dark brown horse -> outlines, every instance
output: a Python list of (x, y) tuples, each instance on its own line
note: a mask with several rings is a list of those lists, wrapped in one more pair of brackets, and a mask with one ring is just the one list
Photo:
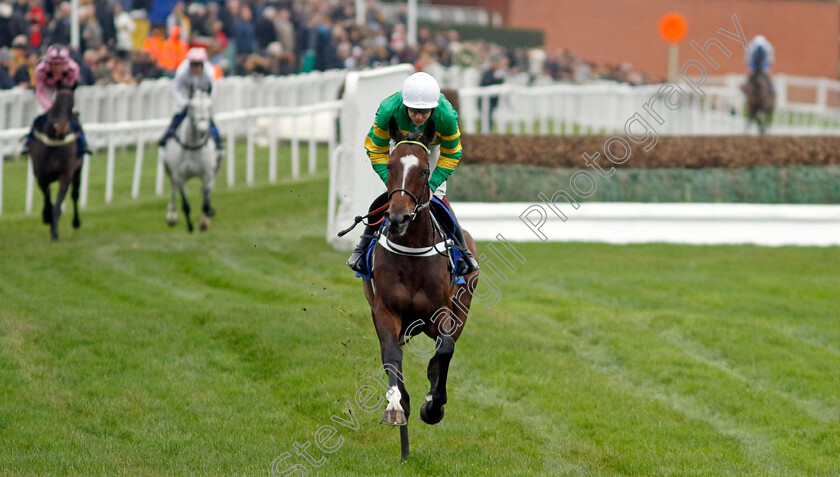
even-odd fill
[[(71, 132), (71, 123), (74, 102), (72, 90), (64, 89), (58, 91), (54, 102), (42, 124), (36, 124), (33, 140), (28, 149), (32, 162), (34, 174), (44, 195), (44, 205), (42, 213), (43, 222), (51, 226), (51, 240), (58, 240), (58, 224), (61, 213), (61, 207), (69, 187), (73, 185), (72, 195), (74, 207), (73, 227), (77, 228), (81, 225), (78, 212), (78, 204), (80, 181), (80, 172), (83, 159), (77, 155), (76, 134)], [(56, 181), (60, 184), (55, 203), (51, 202), (50, 184)]]
[[(430, 389), (420, 410), (420, 419), (427, 424), (439, 424), (444, 415), (444, 405), (447, 401), (446, 385), (449, 366), (457, 340), (466, 321), (473, 291), (478, 281), (478, 270), (465, 277), (468, 284), (456, 285), (451, 278), (448, 258), (444, 251), (444, 238), (436, 231), (429, 208), (432, 192), (429, 187), (430, 170), (428, 156), (428, 146), (435, 135), (434, 123), (430, 121), (422, 135), (404, 135), (392, 117), (389, 126), (390, 135), (397, 143), (389, 157), (387, 186), (389, 203), (385, 215), (387, 226), (377, 243), (373, 256), (373, 278), (364, 282), (364, 288), (380, 343), (381, 358), (389, 380), (388, 402), (381, 423), (401, 426), (402, 458), (408, 455), (407, 419), (410, 413), (409, 395), (404, 386), (402, 372), (403, 346), (411, 336), (424, 333), (435, 342), (435, 348), (424, 351), (423, 357), (431, 357), (427, 371)], [(475, 243), (465, 231), (465, 237), (474, 256), (478, 256)], [(414, 343), (409, 342), (408, 347), (417, 354)]]
[(775, 93), (772, 84), (772, 79), (763, 71), (757, 70), (752, 72), (743, 88), (747, 98), (748, 120), (751, 122), (756, 122), (760, 134), (764, 134), (772, 121), (775, 103)]

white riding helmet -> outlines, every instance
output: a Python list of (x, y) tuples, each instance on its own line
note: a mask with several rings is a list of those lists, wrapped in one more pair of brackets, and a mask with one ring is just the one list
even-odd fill
[(755, 36), (751, 42), (752, 45), (761, 45), (766, 47), (769, 43), (769, 41), (762, 35), (760, 34)]
[(430, 74), (423, 72), (419, 72), (411, 75), (404, 81), (402, 89), (402, 99), (405, 106), (414, 109), (432, 109), (437, 107), (440, 94), (440, 88), (436, 80)]
[(194, 47), (189, 50), (186, 57), (191, 63), (203, 63), (208, 60), (207, 51), (203, 48), (196, 48)]

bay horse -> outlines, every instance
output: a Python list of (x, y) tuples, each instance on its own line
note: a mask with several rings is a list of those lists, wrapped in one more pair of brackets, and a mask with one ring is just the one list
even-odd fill
[(743, 89), (747, 99), (748, 121), (757, 123), (759, 134), (764, 134), (772, 121), (775, 104), (775, 92), (773, 88), (771, 78), (764, 71), (756, 70), (749, 75), (748, 80)]
[[(71, 131), (71, 120), (73, 116), (74, 98), (72, 89), (61, 89), (57, 91), (55, 101), (46, 114), (45, 119), (41, 124), (36, 124), (33, 131), (34, 137), (27, 149), (32, 162), (33, 171), (44, 197), (44, 206), (42, 212), (42, 221), (49, 226), (52, 241), (58, 240), (58, 224), (61, 213), (61, 207), (72, 182), (72, 195), (74, 209), (73, 228), (79, 228), (81, 224), (78, 211), (78, 204), (83, 158), (77, 155), (77, 135)], [(55, 203), (51, 202), (50, 185), (57, 180), (60, 184)]]
[(186, 182), (191, 178), (199, 176), (202, 180), (202, 217), (199, 230), (205, 231), (209, 228), (210, 220), (215, 214), (210, 197), (221, 162), (216, 153), (210, 130), (210, 121), (212, 106), (212, 100), (209, 94), (202, 90), (190, 90), (187, 116), (178, 127), (175, 136), (169, 140), (163, 150), (163, 160), (166, 172), (170, 178), (172, 189), (170, 201), (167, 209), (166, 220), (171, 227), (177, 223), (176, 194), (180, 193), (188, 231), (192, 232), (194, 228), (190, 215), (190, 207), (186, 192)]
[[(401, 453), (404, 460), (408, 455), (408, 435), (407, 420), (410, 413), (409, 395), (403, 383), (402, 370), (403, 345), (413, 336), (422, 332), (435, 341), (435, 350), (423, 356), (431, 357), (427, 370), (430, 389), (420, 410), (420, 421), (434, 425), (439, 424), (444, 416), (444, 405), (447, 401), (446, 386), (449, 367), (457, 341), (466, 322), (473, 291), (478, 284), (478, 270), (465, 277), (466, 284), (455, 284), (449, 270), (449, 260), (445, 250), (445, 236), (436, 230), (429, 205), (432, 198), (430, 186), (429, 145), (435, 136), (434, 122), (430, 120), (422, 135), (410, 134), (405, 136), (391, 117), (389, 132), (396, 145), (390, 154), (388, 164), (386, 226), (372, 253), (373, 273), (371, 280), (364, 280), (364, 289), (380, 344), (381, 358), (388, 377), (387, 406), (380, 423), (401, 426)], [(479, 256), (472, 238), (465, 230), (464, 235), (474, 257)], [(458, 302), (453, 308), (453, 296)]]

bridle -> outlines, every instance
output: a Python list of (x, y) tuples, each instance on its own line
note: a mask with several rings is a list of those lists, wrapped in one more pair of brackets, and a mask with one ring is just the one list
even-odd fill
[[(409, 195), (415, 203), (414, 209), (410, 215), (410, 221), (414, 220), (419, 212), (428, 207), (433, 196), (429, 193), (429, 199), (423, 202), (413, 193), (403, 188), (398, 188), (388, 192), (387, 196), (389, 203), (394, 193), (403, 192)], [(399, 141), (395, 146), (395, 148), (402, 144), (413, 144), (422, 146), (428, 155), (430, 152), (427, 146), (421, 142), (408, 140)], [(425, 187), (426, 190), (431, 190), (427, 187)]]
[[(203, 134), (203, 139), (199, 143), (195, 144), (186, 144), (179, 138), (177, 134), (174, 137), (176, 141), (183, 149), (191, 151), (199, 150), (203, 148), (208, 142), (211, 135), (209, 131)], [(187, 105), (187, 119), (189, 122), (189, 126), (195, 130), (195, 120), (193, 116), (194, 107), (191, 103)]]

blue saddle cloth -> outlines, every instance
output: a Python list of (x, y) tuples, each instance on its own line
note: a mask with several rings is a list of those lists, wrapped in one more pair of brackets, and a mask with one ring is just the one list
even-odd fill
[(355, 273), (355, 276), (367, 280), (371, 280), (373, 277), (373, 271), (371, 266), (373, 254), (373, 252), (379, 237), (379, 234), (376, 234), (370, 242), (368, 247), (365, 253), (364, 260), (364, 273), (358, 272)]

